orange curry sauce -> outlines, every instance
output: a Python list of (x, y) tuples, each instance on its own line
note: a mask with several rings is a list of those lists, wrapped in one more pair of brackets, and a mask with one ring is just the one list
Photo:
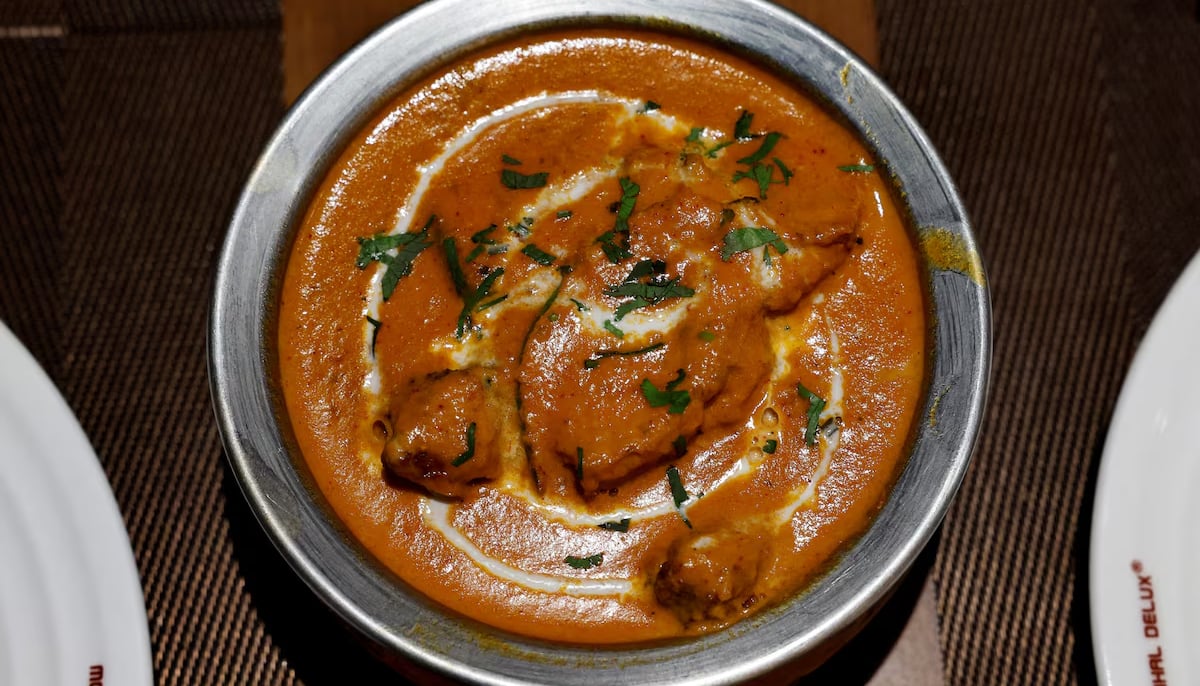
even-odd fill
[(412, 586), (456, 611), (504, 629), (548, 639), (592, 643), (633, 642), (712, 631), (796, 594), (867, 526), (897, 474), (922, 388), (926, 322), (915, 252), (887, 186), (857, 138), (792, 86), (762, 68), (698, 42), (652, 33), (586, 30), (535, 36), (469, 56), (419, 83), (390, 103), (350, 144), (321, 185), (299, 230), (282, 289), (279, 341), (282, 386), (299, 445), (324, 496), (364, 546)]

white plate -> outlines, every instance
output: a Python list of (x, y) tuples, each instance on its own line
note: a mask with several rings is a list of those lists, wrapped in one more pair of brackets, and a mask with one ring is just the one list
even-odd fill
[(71, 411), (33, 358), (6, 327), (0, 323), (0, 684), (51, 686), (150, 686), (152, 679), (147, 622), (141, 586), (123, 521), (101, 466)]
[(1104, 450), (1098, 482), (1092, 530), (1090, 566), (1090, 601), (1093, 639), (1099, 683), (1114, 686), (1130, 684), (1200, 684), (1200, 256), (1195, 257), (1158, 312), (1125, 380)]

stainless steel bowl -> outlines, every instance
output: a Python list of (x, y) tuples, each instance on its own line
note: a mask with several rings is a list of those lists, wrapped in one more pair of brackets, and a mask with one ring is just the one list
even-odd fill
[[(953, 184), (926, 137), (894, 95), (858, 57), (793, 14), (761, 0), (588, 0), (434, 0), (395, 20), (347, 54), (312, 86), (291, 110), (259, 160), (236, 209), (218, 266), (210, 319), (209, 372), (217, 418), (233, 471), (262, 525), (294, 570), (338, 615), (398, 662), (458, 679), (493, 684), (730, 683), (766, 673), (799, 672), (814, 666), (854, 632), (897, 584), (940, 523), (967, 468), (983, 411), (990, 353), (990, 311), (986, 283), (968, 220)], [(675, 642), (612, 649), (554, 644), (507, 634), (440, 608), (383, 568), (348, 534), (314, 486), (294, 442), (278, 388), (275, 353), (278, 289), (296, 229), (316, 187), (345, 144), (383, 104), (433, 69), (483, 45), (533, 29), (582, 25), (648, 26), (712, 40), (787, 75), (857, 129), (896, 183), (900, 204), (908, 210), (914, 240), (927, 259), (926, 284), (932, 347), (928, 389), (907, 464), (872, 526), (843, 553), (833, 568), (798, 597), (716, 634)]]

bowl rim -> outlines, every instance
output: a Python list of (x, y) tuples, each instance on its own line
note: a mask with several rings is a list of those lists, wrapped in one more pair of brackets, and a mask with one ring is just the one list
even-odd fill
[[(967, 469), (983, 416), (992, 347), (988, 286), (969, 221), (953, 183), (924, 132), (883, 81), (857, 56), (795, 14), (764, 0), (590, 0), (587, 4), (569, 0), (432, 0), (391, 21), (346, 54), (305, 91), (285, 117), (254, 167), (235, 209), (217, 266), (209, 315), (208, 368), (216, 419), (232, 471), (260, 524), (291, 567), (335, 613), (377, 645), (424, 668), (462, 680), (490, 684), (553, 683), (730, 683), (786, 666), (846, 637), (895, 587), (940, 524)], [(272, 376), (279, 283), (297, 227), (313, 193), (344, 146), (385, 103), (431, 69), (488, 43), (530, 30), (587, 24), (642, 26), (692, 34), (768, 64), (832, 108), (859, 133), (895, 183), (923, 258), (925, 236), (949, 237), (967, 258), (950, 265), (925, 262), (932, 339), (928, 385), (908, 460), (871, 526), (845, 550), (829, 572), (794, 598), (715, 634), (679, 641), (613, 648), (556, 644), (502, 632), (449, 612), (410, 588), (376, 562), (352, 539), (306, 476)], [(914, 496), (926, 505), (914, 511), (901, 507)]]

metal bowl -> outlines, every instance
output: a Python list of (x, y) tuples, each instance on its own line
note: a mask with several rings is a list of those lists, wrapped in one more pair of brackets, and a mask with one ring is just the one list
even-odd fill
[[(967, 468), (983, 411), (990, 353), (990, 311), (986, 283), (968, 221), (953, 184), (926, 137), (894, 95), (858, 57), (795, 15), (761, 0), (588, 0), (434, 0), (395, 20), (347, 54), (312, 86), (291, 110), (259, 160), (236, 208), (217, 270), (209, 330), (209, 372), (217, 419), (232, 468), (261, 525), (296, 572), (334, 611), (397, 663), (462, 680), (494, 684), (729, 683), (768, 673), (797, 673), (812, 668), (862, 625), (897, 584), (940, 523)], [(281, 279), (299, 221), (329, 166), (350, 139), (382, 105), (427, 73), (477, 48), (533, 29), (589, 25), (648, 27), (700, 37), (755, 60), (788, 77), (857, 130), (896, 184), (899, 204), (907, 210), (914, 243), (922, 249), (932, 345), (926, 396), (914, 431), (909, 459), (872, 526), (843, 552), (831, 569), (797, 597), (715, 634), (672, 642), (616, 648), (555, 644), (508, 634), (440, 608), (381, 566), (348, 534), (313, 483), (295, 444), (278, 388), (276, 313)]]

